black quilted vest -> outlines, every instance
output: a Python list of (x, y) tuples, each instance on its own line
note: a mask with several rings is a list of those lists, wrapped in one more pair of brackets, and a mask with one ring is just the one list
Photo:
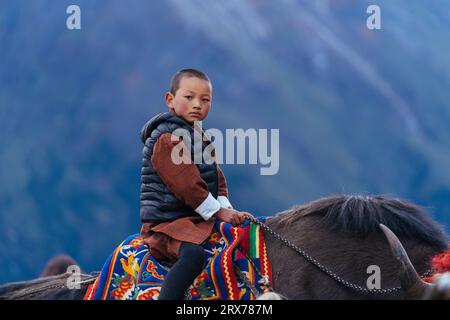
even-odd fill
[[(171, 114), (167, 112), (158, 115), (149, 120), (143, 127), (141, 131), (141, 139), (144, 144), (141, 174), (140, 203), (140, 217), (142, 222), (157, 222), (170, 221), (185, 216), (196, 215), (195, 211), (176, 198), (160, 178), (153, 167), (151, 160), (154, 144), (161, 135), (165, 133), (173, 133), (174, 130), (181, 128), (188, 130), (190, 134), (192, 143), (191, 152), (191, 159), (194, 160), (194, 152), (202, 152), (207, 145), (207, 141), (202, 143), (202, 150), (194, 150), (194, 129), (190, 124), (180, 117)], [(210, 193), (217, 199), (218, 193), (218, 172), (215, 164), (207, 164), (202, 162), (201, 164), (196, 164), (202, 178), (207, 184)]]

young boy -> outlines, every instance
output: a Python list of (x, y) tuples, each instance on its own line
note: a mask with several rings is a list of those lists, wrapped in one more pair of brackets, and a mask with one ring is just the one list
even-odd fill
[(194, 162), (195, 152), (202, 152), (211, 142), (203, 142), (202, 148), (191, 148), (191, 161), (177, 162), (172, 159), (174, 148), (183, 141), (172, 133), (178, 129), (183, 129), (190, 133), (192, 143), (194, 139), (194, 130), (200, 131), (198, 123), (207, 117), (211, 107), (212, 91), (211, 81), (203, 72), (193, 69), (183, 69), (172, 77), (170, 92), (166, 93), (165, 98), (169, 111), (154, 117), (145, 124), (141, 131), (141, 139), (144, 144), (141, 175), (140, 214), (142, 224), (141, 235), (154, 258), (174, 262), (166, 277), (159, 296), (160, 300), (178, 300), (183, 299), (185, 292), (204, 268), (205, 262), (203, 247), (201, 245), (211, 233), (216, 218), (236, 226), (242, 224), (249, 213), (235, 211), (230, 204), (225, 176), (215, 161), (211, 164)]

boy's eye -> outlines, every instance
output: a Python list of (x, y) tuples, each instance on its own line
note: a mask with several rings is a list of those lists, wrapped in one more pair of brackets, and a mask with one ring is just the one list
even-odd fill
[(184, 97), (187, 98), (189, 100), (193, 99), (192, 98), (192, 96), (188, 96), (190, 95)]
[(205, 102), (209, 102), (210, 100), (206, 98), (204, 98), (203, 101)]

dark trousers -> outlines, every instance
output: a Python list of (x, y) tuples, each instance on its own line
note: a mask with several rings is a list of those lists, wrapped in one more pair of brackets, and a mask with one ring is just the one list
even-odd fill
[(203, 246), (187, 242), (181, 242), (178, 261), (175, 262), (166, 276), (158, 299), (161, 300), (183, 300), (186, 291), (203, 269), (205, 264), (204, 250)]

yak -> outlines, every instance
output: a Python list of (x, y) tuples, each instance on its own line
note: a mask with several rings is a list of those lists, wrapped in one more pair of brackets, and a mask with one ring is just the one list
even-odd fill
[[(263, 227), (268, 256), (272, 266), (272, 290), (284, 298), (297, 300), (304, 299), (416, 299), (433, 297), (436, 285), (424, 283), (419, 275), (430, 274), (430, 261), (433, 256), (448, 249), (448, 238), (442, 226), (433, 220), (426, 210), (405, 200), (378, 195), (369, 196), (353, 195), (334, 195), (309, 202), (271, 216), (267, 217)], [(99, 274), (81, 274), (80, 289), (71, 290), (65, 286), (69, 273), (26, 281), (0, 285), (0, 299), (82, 299), (89, 284), (93, 283)], [(375, 265), (378, 274), (380, 287), (376, 290), (368, 289), (368, 280)]]

